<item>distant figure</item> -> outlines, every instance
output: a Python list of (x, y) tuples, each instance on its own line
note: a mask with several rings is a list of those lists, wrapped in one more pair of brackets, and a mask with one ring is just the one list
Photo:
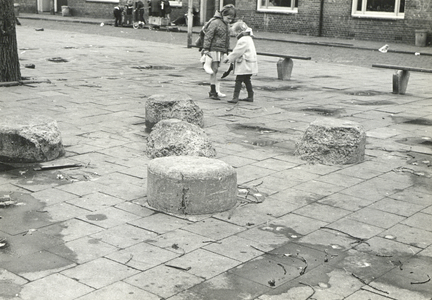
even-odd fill
[(122, 26), (122, 20), (123, 8), (119, 6), (116, 6), (113, 12), (115, 20), (115, 27)]
[(144, 23), (145, 25), (144, 14), (144, 3), (140, 0), (136, 2), (136, 10), (138, 15), (138, 19), (137, 17), (139, 23)]
[(134, 10), (132, 1), (128, 1), (128, 2), (125, 6), (125, 17), (124, 24), (131, 25), (133, 25), (133, 10)]

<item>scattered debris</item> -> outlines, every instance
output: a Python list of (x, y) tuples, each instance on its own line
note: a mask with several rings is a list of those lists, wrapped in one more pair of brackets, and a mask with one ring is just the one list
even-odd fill
[(351, 238), (355, 239), (356, 241), (352, 243), (357, 243), (359, 244), (364, 243), (370, 246), (370, 244), (365, 241), (367, 240), (362, 238), (356, 237), (350, 234), (340, 230), (325, 226), (321, 227), (320, 228), (320, 229), (324, 229), (333, 230), (344, 234), (350, 237)]
[(1, 196), (0, 197), (0, 208), (4, 208), (12, 205), (16, 205), (17, 204), (16, 201), (12, 200), (9, 194)]
[(390, 45), (386, 44), (377, 50), (382, 53), (387, 53), (389, 48), (389, 46)]
[[(396, 172), (405, 172), (410, 173), (417, 176), (426, 176), (425, 173), (421, 172), (417, 172), (414, 170), (409, 168), (403, 167), (399, 167), (394, 169), (391, 171)], [(413, 165), (415, 165), (414, 162)]]
[(44, 31), (44, 28), (35, 28), (35, 31)]
[(28, 68), (35, 69), (35, 65), (33, 64), (25, 64), (25, 68)]
[(374, 287), (365, 282), (365, 281), (355, 274), (353, 273), (350, 274), (357, 279), (362, 283), (365, 285), (369, 286), (367, 287), (371, 287), (371, 288), (383, 293), (388, 294), (389, 294), (388, 292)]
[(276, 283), (275, 279), (272, 279), (268, 281), (268, 284), (273, 287), (277, 284)]
[(286, 268), (280, 263), (276, 264), (278, 265), (283, 269), (284, 273), (285, 276), (287, 273)]
[(316, 292), (314, 288), (310, 285), (306, 283), (300, 282), (298, 283), (304, 285), (305, 285), (310, 287), (313, 291), (313, 293), (304, 300), (312, 299), (311, 298)]
[(25, 234), (24, 232), (23, 236), (29, 235), (33, 235), (31, 234), (37, 230), (35, 229), (29, 229)]
[(304, 275), (304, 272), (305, 274), (307, 267), (308, 269), (308, 264), (306, 260), (306, 259), (299, 255), (299, 253), (298, 253), (294, 255), (290, 254), (284, 254), (284, 256), (289, 257), (295, 258), (300, 260), (301, 261), (305, 263), (305, 265), (304, 267), (300, 267), (299, 269), (300, 271), (300, 275)]
[(63, 165), (42, 166), (33, 168), (34, 171), (38, 171), (49, 170), (57, 169), (70, 168), (81, 167), (84, 165), (80, 164), (65, 164)]
[(126, 266), (133, 258), (133, 254), (130, 254), (130, 257), (125, 263)]
[(178, 266), (171, 265), (167, 264), (165, 264), (165, 266), (173, 268), (184, 271), (188, 271), (192, 268), (190, 267), (186, 267), (186, 268)]
[(67, 62), (69, 61), (65, 59), (60, 57), (53, 57), (55, 58), (50, 58), (46, 60), (57, 63), (63, 62)]
[(430, 281), (431, 279), (429, 275), (427, 274), (428, 279), (424, 281), (416, 282), (411, 282), (412, 286), (414, 284), (424, 284)]
[(5, 238), (0, 238), (0, 249), (3, 248), (5, 248), (7, 246), (7, 242)]

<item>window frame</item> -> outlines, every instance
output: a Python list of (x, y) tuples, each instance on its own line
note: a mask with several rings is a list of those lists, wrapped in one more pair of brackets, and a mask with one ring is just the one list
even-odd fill
[(282, 13), (289, 14), (298, 13), (298, 3), (296, 8), (296, 5), (295, 7), (296, 0), (292, 0), (291, 3), (291, 7), (275, 6), (269, 6), (269, 4), (270, 0), (263, 0), (267, 2), (265, 6), (261, 6), (261, 4), (262, 0), (257, 0), (257, 11), (260, 12)]
[[(352, 9), (351, 16), (357, 18), (363, 18), (396, 19), (404, 19), (404, 12), (399, 12), (400, 10), (401, 0), (394, 0), (395, 4), (395, 8), (393, 12), (383, 12), (371, 11), (367, 11), (367, 0), (354, 0), (352, 2)], [(357, 10), (358, 2), (362, 1), (362, 5), (361, 10)]]

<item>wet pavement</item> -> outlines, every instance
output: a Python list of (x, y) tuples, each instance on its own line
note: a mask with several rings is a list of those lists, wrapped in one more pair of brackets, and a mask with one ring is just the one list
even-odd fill
[[(380, 43), (292, 36), (291, 43), (257, 41), (258, 52), (280, 52), (289, 45), (288, 53), (313, 56), (312, 61), (296, 61), (291, 81), (276, 80), (276, 58), (259, 57), (260, 74), (252, 79), (257, 101), (233, 105), (208, 99), (208, 77), (200, 67), (197, 50), (185, 48), (185, 33), (116, 28), (91, 24), (30, 20), (23, 17), (17, 31), (22, 75), (41, 81), (29, 85), (0, 88), (0, 116), (31, 113), (57, 119), (67, 156), (42, 165), (77, 164), (82, 166), (38, 171), (34, 164), (0, 164), (0, 202), (9, 204), (0, 206), (0, 299), (169, 299), (174, 300), (225, 299), (350, 299), (430, 299), (432, 294), (432, 188), (431, 181), (432, 141), (431, 74), (412, 72), (406, 96), (391, 94), (393, 70), (373, 69), (370, 64), (397, 61), (405, 65), (430, 67), (431, 49), (399, 44), (393, 46), (397, 52), (383, 54), (376, 51)], [(235, 167), (241, 189), (238, 205), (231, 211), (210, 215), (180, 217), (153, 211), (146, 203), (147, 158), (144, 104), (148, 96), (161, 93), (187, 93), (204, 111), (205, 129), (218, 153), (217, 158)], [(340, 118), (361, 123), (367, 132), (366, 160), (361, 164), (328, 166), (307, 163), (294, 155), (295, 145), (311, 122), (318, 118)], [(234, 75), (222, 80), (222, 90), (229, 100), (234, 87)], [(349, 42), (355, 49), (328, 45)], [(251, 197), (244, 190), (262, 194), (261, 198)], [(281, 35), (264, 34), (266, 38), (277, 38)], [(35, 64), (35, 69), (24, 68), (25, 64)]]

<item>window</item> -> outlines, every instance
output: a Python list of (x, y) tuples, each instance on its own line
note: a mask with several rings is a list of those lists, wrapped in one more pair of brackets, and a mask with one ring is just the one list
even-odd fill
[(170, 6), (173, 7), (182, 7), (182, 0), (170, 0), (169, 3), (170, 1)]
[(357, 17), (372, 17), (381, 18), (404, 19), (404, 12), (405, 0), (353, 0), (352, 16)]
[(298, 0), (258, 0), (257, 3), (257, 9), (258, 11), (269, 12), (275, 12), (296, 13), (298, 10)]

